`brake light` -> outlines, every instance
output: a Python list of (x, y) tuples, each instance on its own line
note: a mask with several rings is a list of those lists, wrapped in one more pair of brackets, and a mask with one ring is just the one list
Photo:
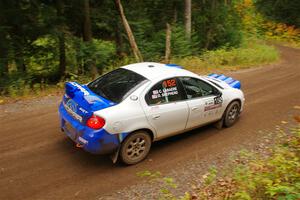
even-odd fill
[(98, 116), (93, 115), (93, 116), (88, 119), (86, 125), (91, 128), (94, 129), (98, 129), (102, 128), (105, 124), (105, 120), (102, 118)]

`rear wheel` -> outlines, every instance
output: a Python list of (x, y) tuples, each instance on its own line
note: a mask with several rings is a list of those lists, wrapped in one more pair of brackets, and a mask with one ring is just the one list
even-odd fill
[(152, 144), (151, 138), (147, 132), (143, 131), (139, 131), (130, 135), (126, 138), (122, 144), (120, 151), (120, 159), (121, 159), (123, 163), (130, 165), (135, 164), (145, 159), (149, 152), (151, 147), (151, 142)]
[(233, 125), (237, 120), (239, 116), (240, 112), (240, 103), (237, 101), (235, 101), (231, 103), (227, 108), (225, 112), (224, 119), (224, 123), (225, 127), (229, 127)]

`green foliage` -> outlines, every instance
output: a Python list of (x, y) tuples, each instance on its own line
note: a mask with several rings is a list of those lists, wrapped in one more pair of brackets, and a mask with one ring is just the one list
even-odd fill
[[(83, 1), (51, 1), (33, 0), (23, 1), (12, 0), (0, 2), (0, 95), (17, 95), (25, 94), (30, 90), (35, 91), (59, 84), (66, 80), (76, 80), (85, 81), (97, 73), (104, 73), (122, 65), (134, 62), (127, 36), (114, 1), (89, 1), (90, 16), (86, 19)], [(299, 47), (300, 43), (300, 36), (298, 11), (299, 1), (278, 1), (244, 0), (222, 1), (218, 0), (206, 1), (192, 1), (192, 40), (187, 39), (185, 29), (185, 1), (177, 0), (162, 1), (164, 0), (142, 1), (132, 0), (122, 2), (126, 16), (145, 61), (163, 62), (165, 54), (166, 23), (171, 24), (171, 58), (173, 63), (177, 63), (196, 71), (206, 70), (212, 68), (227, 68), (232, 69), (272, 62), (277, 59), (277, 52), (271, 47), (251, 41), (259, 39), (269, 39), (287, 42)], [(92, 27), (87, 31), (83, 28), (89, 18)], [(85, 36), (87, 32), (92, 34), (92, 41)]]
[(242, 31), (241, 20), (238, 15), (234, 7), (236, 5), (233, 3), (226, 4), (219, 1), (194, 1), (195, 5), (195, 10), (193, 14), (194, 19), (195, 35), (197, 35), (198, 40), (197, 44), (199, 50), (204, 49), (214, 49), (223, 46), (234, 47), (239, 45), (241, 41), (242, 37)]
[(193, 52), (192, 45), (186, 38), (185, 32), (182, 26), (174, 26), (176, 27), (172, 27), (171, 43), (171, 47), (172, 55), (175, 57), (185, 57), (191, 55)]
[(251, 40), (252, 41), (245, 42), (238, 48), (229, 48), (225, 47), (214, 50), (208, 51), (204, 51), (202, 55), (196, 56), (190, 56), (183, 58), (173, 58), (171, 62), (176, 63), (190, 70), (197, 72), (205, 72), (209, 70), (216, 69), (236, 69), (247, 68), (251, 66), (258, 65), (266, 63), (270, 63), (278, 60), (279, 56), (279, 52), (273, 47), (259, 42)]
[(300, 176), (299, 172), (300, 166), (300, 128), (298, 127), (291, 129), (289, 133), (281, 131), (277, 137), (276, 144), (271, 148), (265, 149), (267, 156), (255, 153), (244, 153), (235, 160), (235, 167), (226, 171), (223, 176), (216, 178), (202, 189), (200, 193), (200, 198), (221, 199), (288, 199), (295, 200), (300, 198)]
[[(150, 25), (145, 22), (142, 27), (139, 27), (135, 33), (139, 47), (143, 55), (145, 60), (156, 61), (163, 60), (165, 53), (166, 31), (164, 26), (161, 31), (154, 32), (151, 29)], [(171, 38), (171, 46), (172, 56), (183, 57), (190, 55), (194, 52), (191, 43), (187, 39), (185, 35), (185, 31), (182, 25), (171, 25), (171, 31), (172, 29)]]
[(294, 25), (299, 28), (300, 28), (300, 20), (299, 15), (300, 5), (300, 1), (296, 0), (291, 0), (287, 1), (281, 0), (256, 0), (255, 4), (259, 11), (261, 11), (265, 16), (271, 20), (274, 20), (278, 22), (285, 23), (290, 25)]
[[(258, 38), (270, 40), (275, 40), (281, 42), (287, 43), (292, 46), (296, 47), (300, 47), (300, 37), (299, 18), (295, 12), (300, 5), (299, 1), (289, 1), (289, 3), (280, 0), (275, 2), (272, 0), (263, 1), (247, 0), (237, 0), (235, 4), (235, 9), (242, 21), (243, 29), (243, 33), (244, 37), (249, 38)], [(292, 19), (293, 22), (288, 22), (290, 16), (293, 16)], [(287, 8), (291, 8), (287, 12)], [(275, 8), (277, 7), (281, 9)]]
[(58, 44), (57, 38), (56, 38), (51, 35), (45, 35), (45, 36), (37, 38), (36, 40), (32, 42), (32, 48), (31, 52), (28, 52), (28, 56), (26, 56), (25, 61), (26, 65), (28, 66), (27, 70), (28, 74), (37, 75), (43, 74), (48, 75), (52, 72), (53, 73), (55, 73), (57, 69), (59, 63), (58, 58), (59, 55), (57, 46)]
[(162, 200), (189, 200), (190, 198), (190, 194), (186, 192), (182, 197), (178, 197), (172, 193), (172, 189), (176, 189), (178, 185), (177, 184), (173, 178), (169, 177), (164, 177), (160, 172), (156, 171), (157, 172), (152, 172), (148, 170), (145, 171), (137, 173), (137, 176), (143, 178), (147, 177), (151, 183), (155, 184), (160, 186), (160, 192), (159, 199)]
[(115, 44), (110, 41), (106, 41), (99, 39), (94, 39), (90, 42), (84, 42), (80, 38), (72, 37), (68, 38), (67, 49), (68, 64), (67, 65), (69, 72), (77, 74), (81, 70), (83, 74), (89, 74), (90, 69), (85, 69), (84, 66), (88, 65), (93, 62), (101, 72), (115, 56)]
[(216, 166), (215, 168), (214, 166), (210, 168), (208, 173), (204, 175), (203, 174), (204, 183), (207, 185), (211, 184), (214, 179), (216, 178), (217, 174), (218, 170), (217, 172)]

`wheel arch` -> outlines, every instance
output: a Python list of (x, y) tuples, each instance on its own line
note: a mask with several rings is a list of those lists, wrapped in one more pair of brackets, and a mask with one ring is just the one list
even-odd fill
[(242, 102), (241, 99), (237, 98), (236, 98), (232, 100), (227, 104), (227, 105), (222, 115), (222, 118), (220, 119), (225, 120), (223, 119), (226, 112), (229, 106), (230, 105), (234, 102), (237, 101), (238, 102), (240, 106), (242, 106)]
[(152, 142), (154, 141), (154, 134), (152, 130), (148, 128), (139, 128), (141, 129), (137, 129), (133, 131), (132, 131), (124, 138), (122, 142), (129, 136), (136, 132), (141, 131), (147, 132), (148, 133), (150, 137)]
[(236, 98), (232, 100), (228, 103), (228, 104), (226, 108), (226, 110), (228, 106), (235, 101), (237, 101), (240, 105), (241, 107), (242, 103), (241, 99), (237, 98)]

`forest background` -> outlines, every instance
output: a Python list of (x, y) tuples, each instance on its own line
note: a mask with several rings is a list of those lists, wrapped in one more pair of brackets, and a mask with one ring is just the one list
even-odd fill
[(238, 69), (277, 61), (279, 56), (277, 50), (266, 41), (274, 40), (296, 47), (300, 47), (300, 1), (295, 0), (150, 0), (58, 0), (0, 0), (0, 96), (14, 97), (32, 94), (37, 95), (44, 91), (49, 92), (51, 88), (62, 88), (64, 82), (71, 80), (82, 82), (87, 82), (100, 75), (117, 67), (134, 62), (149, 61), (179, 64), (192, 71), (205, 73), (211, 70)]

